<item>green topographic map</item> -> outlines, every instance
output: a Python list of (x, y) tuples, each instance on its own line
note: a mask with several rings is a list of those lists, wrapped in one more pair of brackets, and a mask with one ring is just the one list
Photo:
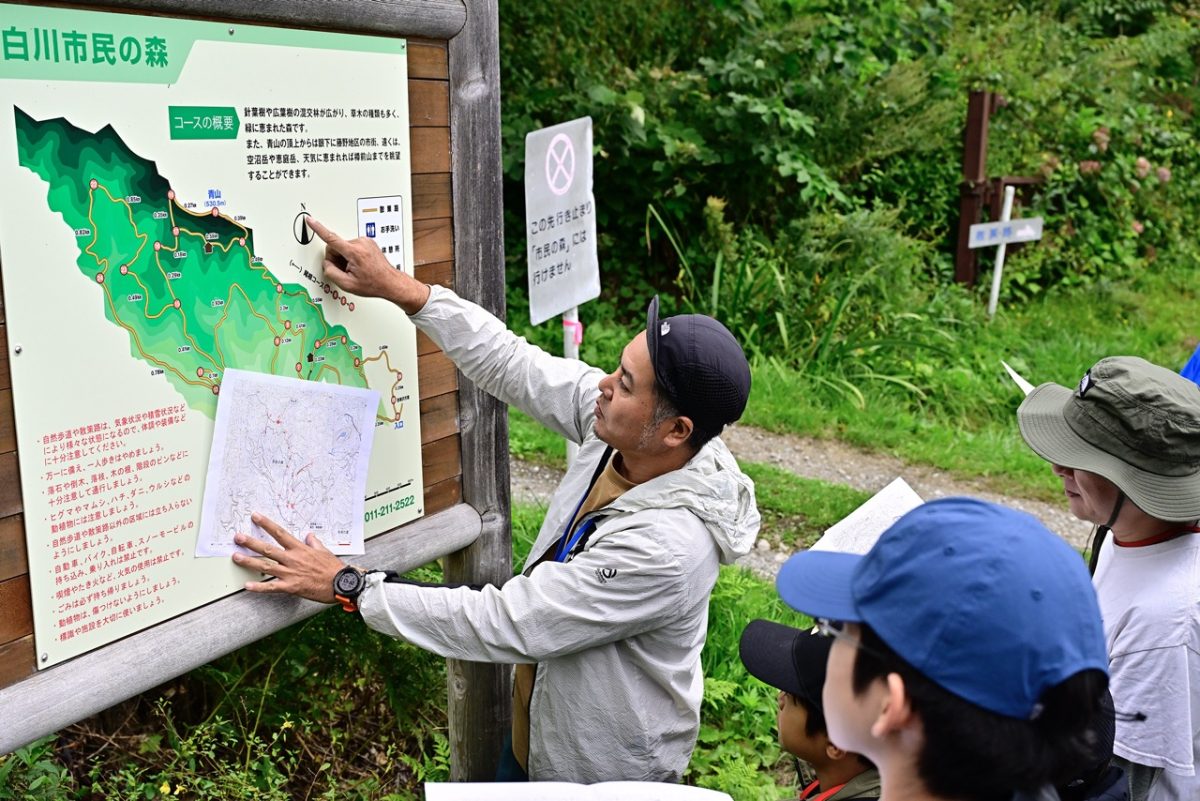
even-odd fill
[[(169, 180), (158, 172), (155, 163), (132, 152), (111, 125), (91, 134), (60, 117), (39, 121), (14, 107), (19, 161), (48, 184), (47, 204), (73, 230), (79, 249), (77, 279), (99, 284), (106, 319), (127, 331), (132, 355), (163, 373), (191, 407), (213, 418), (223, 373), (228, 367), (366, 388), (365, 363), (386, 357), (386, 352), (367, 359), (343, 325), (330, 325), (317, 302), (300, 285), (283, 282), (254, 252), (253, 230), (231, 218), (175, 195)], [(394, 398), (380, 405), (378, 419), (388, 421), (401, 418)], [(346, 297), (333, 299), (354, 310)]]

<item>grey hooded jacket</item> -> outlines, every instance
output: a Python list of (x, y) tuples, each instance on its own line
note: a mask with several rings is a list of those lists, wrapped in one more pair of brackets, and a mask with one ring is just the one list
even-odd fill
[(639, 485), (593, 515), (599, 522), (583, 548), (564, 564), (549, 560), (532, 570), (541, 555), (555, 545), (584, 493), (606, 447), (593, 433), (594, 408), (603, 372), (579, 362), (551, 356), (508, 331), (496, 317), (442, 288), (434, 286), (428, 304), (412, 318), (475, 384), (581, 446), (578, 457), (556, 491), (524, 569), (500, 589), (434, 588), (382, 582), (382, 574), (371, 574), (358, 602), (363, 619), (373, 628), (443, 656), (472, 661), (538, 664), (531, 700), (529, 778), (587, 783), (614, 780), (679, 781), (696, 742), (703, 688), (700, 654), (706, 638), (709, 598), (721, 564), (749, 551), (760, 525), (752, 485), (719, 438), (704, 446), (684, 467)]

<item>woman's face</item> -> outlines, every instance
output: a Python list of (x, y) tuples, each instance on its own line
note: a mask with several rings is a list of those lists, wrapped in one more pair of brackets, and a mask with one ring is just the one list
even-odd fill
[(1120, 492), (1117, 486), (1107, 479), (1095, 473), (1083, 470), (1054, 465), (1052, 471), (1062, 479), (1064, 491), (1068, 499), (1072, 514), (1079, 519), (1099, 525), (1108, 523)]

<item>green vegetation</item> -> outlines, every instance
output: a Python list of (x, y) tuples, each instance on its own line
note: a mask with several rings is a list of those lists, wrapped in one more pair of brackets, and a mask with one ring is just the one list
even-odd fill
[[(147, 693), (0, 760), (0, 799), (43, 801), (104, 798), (116, 801), (167, 798), (231, 801), (238, 799), (416, 799), (420, 782), (448, 779), (448, 745), (445, 735), (445, 661), (367, 630), (358, 618), (333, 609), (203, 667), (155, 691)], [(422, 578), (437, 578), (424, 570)]]
[[(519, 215), (524, 132), (587, 113), (594, 118), (601, 261), (606, 295), (582, 311), (588, 327), (582, 358), (606, 366), (642, 322), (647, 295), (657, 290), (667, 310), (701, 310), (724, 320), (754, 356), (756, 384), (747, 421), (770, 428), (845, 439), (969, 476), (982, 476), (998, 490), (1046, 496), (1053, 482), (1015, 436), (1011, 413), (1020, 399), (998, 364), (1003, 357), (1031, 379), (1075, 383), (1085, 368), (1107, 354), (1132, 353), (1178, 368), (1196, 343), (1190, 312), (1199, 254), (1188, 224), (1200, 202), (1200, 126), (1196, 114), (1200, 16), (1192, 5), (1156, 0), (1059, 0), (1055, 2), (908, 0), (775, 0), (632, 4), (582, 0), (567, 11), (510, 3), (501, 10), (502, 60), (508, 66), (504, 114), (511, 309), (523, 309), (524, 259)], [(967, 91), (990, 89), (1004, 98), (991, 121), (988, 174), (1041, 177), (1019, 213), (1046, 219), (1046, 239), (1010, 253), (997, 321), (986, 321), (981, 293), (951, 284)], [(527, 335), (556, 350), (558, 332), (545, 325)]]
[(742, 462), (740, 466), (755, 482), (756, 499), (763, 518), (762, 529), (786, 552), (809, 546), (819, 538), (823, 531), (846, 516), (869, 498), (871, 494), (845, 486), (797, 476), (789, 471), (768, 465)]

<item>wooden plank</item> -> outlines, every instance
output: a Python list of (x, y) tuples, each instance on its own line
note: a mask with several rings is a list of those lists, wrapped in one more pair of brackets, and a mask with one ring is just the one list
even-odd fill
[(452, 478), (461, 474), (461, 456), (460, 452), (461, 442), (459, 434), (422, 446), (422, 463), (425, 483), (434, 484)]
[(409, 78), (432, 79), (448, 80), (449, 74), (447, 45), (444, 41), (417, 39), (409, 38), (408, 43), (408, 70)]
[(451, 179), (450, 173), (429, 173), (412, 175), (413, 211), (413, 220), (419, 220), (442, 218), (449, 218), (452, 214)]
[(35, 673), (35, 654), (33, 636), (29, 635), (15, 641), (0, 645), (0, 687), (5, 687)]
[(457, 477), (426, 486), (424, 497), (424, 514), (428, 515), (433, 514), (448, 508), (460, 502), (462, 493), (461, 477)]
[[(452, 110), (454, 251), (456, 291), (503, 318), (505, 300), (500, 105), (499, 0), (471, 0), (465, 27), (448, 43)], [(506, 414), (502, 404), (471, 385), (460, 391), (460, 408), (463, 421), (463, 499), (479, 511), (484, 522), (482, 534), (472, 547), (448, 556), (443, 563), (447, 580), (501, 586), (512, 574), (507, 431)], [(447, 660), (448, 734), (451, 752), (451, 781), (489, 781), (494, 777), (500, 745), (510, 727), (511, 705), (510, 669), (503, 665)]]
[(451, 171), (450, 142), (450, 128), (415, 128), (410, 131), (410, 147), (412, 151), (412, 175), (422, 173), (442, 173)]
[(0, 519), (0, 582), (28, 572), (27, 554), (24, 533), (24, 519), (21, 514)]
[(0, 583), (0, 643), (6, 643), (31, 634), (33, 630), (29, 575), (21, 575)]
[(411, 127), (445, 127), (449, 125), (449, 85), (446, 81), (428, 80), (415, 80), (410, 78), (408, 83), (409, 93), (409, 119)]
[(413, 221), (414, 253), (415, 264), (419, 265), (432, 262), (447, 261), (453, 258), (453, 246), (452, 223), (448, 218), (435, 220)]
[(463, 26), (467, 12), (462, 0), (257, 0), (232, 6), (225, 0), (76, 0), (75, 5), (83, 7), (94, 6), (107, 10), (120, 9), (177, 16), (227, 20), (234, 18), (249, 22), (286, 27), (446, 39), (455, 35)]
[(420, 404), (420, 420), (422, 445), (453, 435), (460, 430), (457, 403), (457, 393), (452, 392), (422, 400)]
[(9, 360), (6, 325), (0, 323), (0, 389), (6, 389), (11, 387), (11, 378)]
[(0, 454), (0, 518), (17, 514), (23, 510), (18, 463), (16, 452)]
[(0, 389), (0, 453), (16, 450), (14, 416), (12, 401), (12, 392), (10, 388)]
[(413, 273), (417, 279), (428, 284), (437, 284), (454, 290), (453, 262), (448, 260), (443, 262), (432, 262), (424, 264), (418, 264)]
[[(46, 670), (38, 672), (0, 690), (0, 709), (5, 723), (19, 721), (20, 725), (0, 725), (0, 754), (8, 753), (38, 738), (163, 683), (331, 607), (285, 595), (239, 592)], [(479, 514), (462, 503), (366, 541), (366, 555), (354, 558), (358, 563), (405, 572), (468, 545), (478, 537), (482, 527)]]
[(447, 356), (440, 351), (418, 357), (419, 400), (421, 400), (454, 391), (458, 386), (458, 374), (457, 369)]

